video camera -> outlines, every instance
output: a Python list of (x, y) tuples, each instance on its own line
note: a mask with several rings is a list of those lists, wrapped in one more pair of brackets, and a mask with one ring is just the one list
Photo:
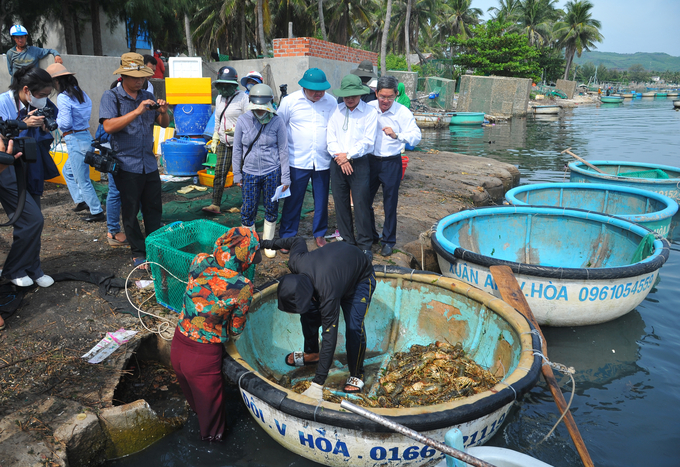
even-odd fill
[[(28, 137), (19, 137), (20, 132), (28, 128), (25, 122), (18, 120), (4, 120), (0, 116), (0, 135), (5, 138), (14, 142), (13, 154), (9, 154), (0, 152), (0, 164), (9, 165), (13, 165), (17, 161), (22, 160), (28, 163), (36, 162), (38, 153), (37, 146), (35, 139)], [(21, 158), (15, 160), (13, 156), (21, 152), (22, 154)]]
[(58, 128), (58, 124), (55, 120), (54, 111), (51, 107), (45, 107), (34, 112), (34, 116), (44, 116), (44, 125), (49, 132), (54, 131)]
[(85, 156), (84, 162), (91, 166), (100, 172), (110, 173), (114, 175), (118, 174), (120, 167), (120, 162), (115, 151), (100, 144), (99, 140), (94, 140), (92, 146), (100, 151), (97, 155), (94, 150), (88, 151)]

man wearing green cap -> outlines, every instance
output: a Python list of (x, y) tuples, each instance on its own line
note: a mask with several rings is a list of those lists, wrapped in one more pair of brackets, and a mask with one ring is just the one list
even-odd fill
[[(370, 89), (362, 84), (361, 78), (353, 73), (342, 78), (341, 87), (333, 93), (343, 99), (329, 120), (327, 136), (328, 151), (334, 159), (330, 167), (332, 189), (339, 231), (344, 240), (360, 249), (371, 259), (372, 231), (370, 197), (370, 172), (367, 154), (372, 153), (376, 136), (378, 115), (377, 110), (362, 100), (362, 96), (369, 94)], [(350, 196), (350, 190), (354, 201), (354, 214), (356, 219), (357, 235), (355, 239)]]
[[(281, 238), (297, 236), (302, 205), (309, 180), (312, 180), (314, 208), (313, 233), (317, 246), (321, 247), (326, 244), (325, 236), (328, 223), (328, 200), (331, 158), (327, 148), (326, 134), (329, 119), (337, 107), (336, 100), (325, 92), (331, 86), (322, 70), (313, 67), (305, 72), (302, 79), (297, 83), (303, 88), (282, 100), (278, 115), (282, 117), (288, 129), (288, 144), (291, 184), (290, 188), (291, 194), (284, 202), (279, 232)], [(284, 248), (283, 253), (288, 253)]]

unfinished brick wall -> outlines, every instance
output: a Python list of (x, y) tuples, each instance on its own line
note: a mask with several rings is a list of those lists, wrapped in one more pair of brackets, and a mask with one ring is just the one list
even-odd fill
[(364, 60), (371, 60), (374, 66), (378, 66), (378, 54), (376, 53), (348, 47), (333, 43), (309, 37), (302, 37), (300, 38), (286, 38), (274, 39), (273, 43), (274, 49), (274, 57), (288, 57), (309, 56), (355, 63), (359, 63)]

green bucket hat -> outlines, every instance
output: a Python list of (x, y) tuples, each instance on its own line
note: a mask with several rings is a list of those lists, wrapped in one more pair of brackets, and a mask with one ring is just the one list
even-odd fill
[(327, 81), (325, 73), (321, 70), (317, 68), (309, 68), (304, 74), (301, 80), (298, 81), (298, 84), (303, 88), (315, 91), (323, 91), (329, 89), (331, 86), (329, 82)]
[(359, 96), (368, 94), (372, 91), (368, 87), (362, 84), (361, 78), (358, 75), (351, 74), (344, 76), (341, 82), (341, 87), (333, 92), (334, 95), (338, 97), (342, 97)]

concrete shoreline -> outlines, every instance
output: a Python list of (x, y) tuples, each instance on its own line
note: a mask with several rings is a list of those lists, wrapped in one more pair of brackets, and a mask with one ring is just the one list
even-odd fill
[[(130, 359), (152, 359), (169, 365), (169, 343), (142, 329), (136, 316), (101, 312), (102, 300), (88, 291), (96, 290), (96, 286), (84, 285), (81, 292), (74, 295), (72, 282), (60, 282), (48, 289), (36, 290), (29, 305), (23, 305), (9, 321), (8, 329), (0, 334), (0, 355), (11, 356), (13, 346), (22, 339), (43, 338), (52, 343), (52, 350), (24, 359), (8, 358), (0, 368), (3, 408), (0, 421), (0, 467), (45, 465), (60, 466), (98, 465), (109, 459), (123, 456), (140, 450), (183, 424), (188, 414), (184, 401), (179, 400), (155, 411), (145, 399), (114, 406), (114, 393)], [(374, 264), (394, 264), (419, 268), (423, 255), (419, 238), (438, 220), (448, 214), (472, 207), (501, 203), (505, 192), (519, 184), (519, 170), (514, 166), (491, 159), (445, 152), (407, 152), (410, 160), (400, 191), (397, 246), (400, 251), (385, 259), (376, 253)], [(67, 258), (83, 252), (93, 262), (90, 267), (117, 267), (116, 276), (125, 277), (130, 268), (127, 260), (119, 259), (105, 244), (105, 225), (62, 231), (71, 224), (70, 199), (64, 186), (46, 192), (44, 211), (46, 221), (43, 262), (54, 265), (69, 262), (64, 267), (78, 267)], [(97, 367), (81, 367), (102, 372), (101, 386), (90, 388), (92, 375), (81, 370), (65, 376), (51, 387), (38, 386), (30, 392), (13, 395), (9, 380), (20, 376), (22, 367), (48, 363), (59, 356), (76, 360), (83, 352), (78, 349), (72, 351), (65, 342), (57, 346), (69, 329), (61, 325), (45, 326), (56, 315), (63, 323), (77, 323), (82, 348), (89, 348), (98, 342), (104, 331), (122, 327), (139, 330), (138, 336)], [(264, 261), (256, 276), (256, 287), (285, 272), (285, 256), (279, 255), (275, 259)], [(329, 232), (336, 230), (332, 197), (329, 209)], [(377, 222), (382, 223), (382, 201), (379, 193), (375, 205)], [(301, 234), (311, 231), (311, 214), (301, 221)], [(11, 233), (6, 228), (0, 234), (0, 241), (11, 242)], [(87, 238), (82, 247), (67, 235)], [(424, 269), (433, 269), (432, 258), (427, 258)], [(65, 381), (71, 386), (63, 389), (60, 381)], [(102, 240), (92, 242), (92, 235)], [(86, 316), (90, 327), (83, 325)]]

